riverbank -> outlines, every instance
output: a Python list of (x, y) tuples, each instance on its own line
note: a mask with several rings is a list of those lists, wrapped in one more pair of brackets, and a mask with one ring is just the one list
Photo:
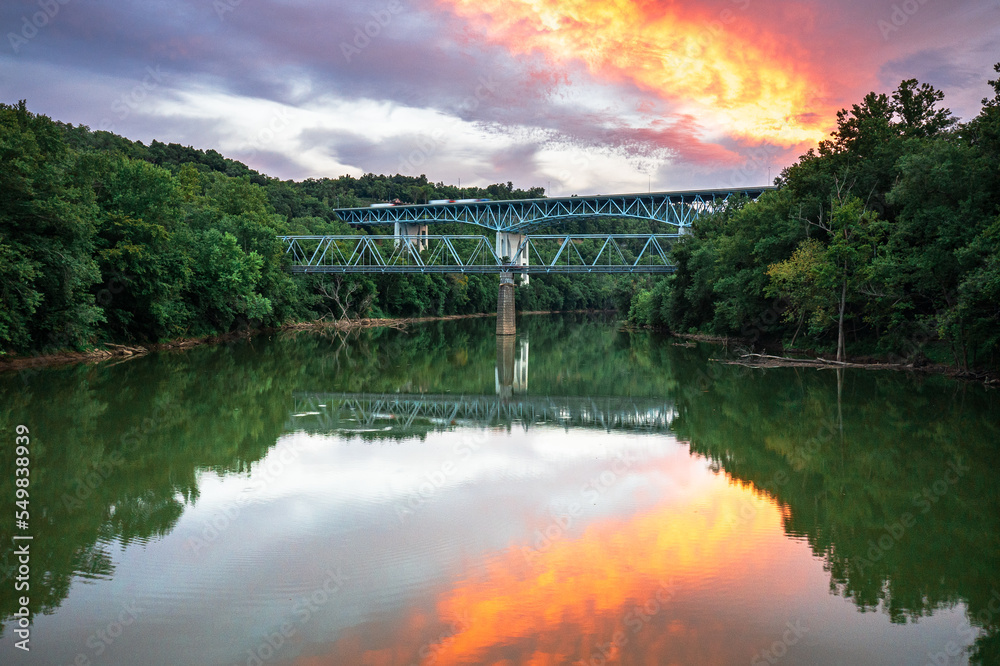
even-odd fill
[[(80, 363), (95, 363), (127, 360), (160, 351), (182, 350), (204, 345), (225, 343), (258, 335), (286, 331), (331, 330), (349, 332), (372, 328), (391, 328), (402, 329), (411, 324), (466, 319), (496, 317), (496, 313), (471, 313), (473, 314), (394, 318), (361, 318), (330, 321), (294, 322), (275, 328), (257, 328), (191, 338), (180, 338), (166, 342), (141, 345), (125, 345), (106, 343), (91, 350), (75, 351), (66, 350), (31, 356), (0, 356), (0, 372), (30, 370), (53, 366)], [(519, 312), (518, 316), (525, 315), (592, 313), (613, 312), (609, 310), (567, 310), (563, 311), (531, 311)]]
[[(825, 358), (820, 354), (812, 350), (788, 349), (764, 346), (765, 350), (772, 350), (775, 354), (766, 354), (746, 352), (735, 358), (714, 360), (725, 364), (762, 369), (781, 367), (790, 367), (824, 369), (841, 369), (890, 370), (943, 375), (958, 379), (981, 382), (989, 386), (1000, 386), (1000, 378), (995, 373), (962, 369), (956, 366), (928, 362), (923, 364), (895, 362), (891, 357), (855, 356), (847, 356), (847, 361), (839, 361)], [(673, 333), (674, 337), (701, 342), (721, 344), (728, 349), (730, 345), (748, 344), (747, 339), (701, 334), (683, 334)], [(776, 355), (780, 354), (796, 354), (799, 356)]]

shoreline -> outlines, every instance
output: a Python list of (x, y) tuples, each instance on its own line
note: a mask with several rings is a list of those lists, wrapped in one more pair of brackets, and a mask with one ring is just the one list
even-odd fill
[[(962, 380), (982, 383), (989, 387), (1000, 386), (1000, 377), (993, 373), (986, 371), (965, 370), (956, 366), (929, 362), (923, 365), (908, 363), (893, 362), (890, 356), (847, 356), (847, 361), (838, 361), (825, 358), (820, 354), (811, 350), (789, 349), (774, 345), (764, 347), (765, 351), (772, 349), (781, 354), (799, 354), (800, 358), (747, 352), (736, 358), (712, 359), (720, 363), (758, 369), (766, 369), (782, 367), (813, 368), (818, 370), (833, 369), (890, 370), (896, 371), (940, 375)], [(698, 334), (671, 333), (670, 336), (694, 341), (720, 344), (727, 348), (731, 344), (747, 342), (741, 338)]]
[[(105, 343), (93, 350), (81, 351), (63, 351), (32, 356), (22, 356), (0, 357), (0, 373), (35, 369), (80, 363), (98, 363), (110, 361), (123, 361), (144, 356), (152, 352), (183, 350), (206, 345), (226, 343), (263, 334), (287, 331), (333, 330), (351, 332), (374, 328), (388, 328), (403, 329), (410, 324), (467, 319), (497, 317), (496, 313), (472, 313), (470, 314), (417, 317), (365, 318), (331, 321), (294, 322), (277, 327), (251, 329), (221, 334), (215, 334), (192, 338), (179, 338), (165, 342), (140, 345), (128, 345)], [(532, 311), (517, 312), (518, 315), (601, 313), (614, 312), (610, 310), (578, 310)]]
[[(179, 338), (165, 342), (142, 345), (127, 345), (108, 343), (89, 351), (64, 351), (34, 356), (0, 357), (0, 373), (30, 370), (81, 363), (123, 362), (155, 352), (182, 350), (208, 345), (227, 343), (260, 335), (286, 331), (317, 331), (330, 330), (350, 332), (376, 328), (393, 328), (404, 331), (408, 325), (432, 322), (496, 317), (496, 313), (472, 313), (470, 314), (414, 317), (366, 318), (331, 321), (294, 322), (277, 327), (261, 328), (190, 338)], [(788, 350), (773, 346), (765, 346), (765, 350), (783, 354), (794, 353), (800, 357), (780, 356), (768, 354), (744, 353), (737, 357), (711, 360), (724, 364), (759, 369), (786, 367), (823, 369), (841, 369), (886, 370), (944, 376), (956, 379), (981, 383), (988, 387), (1000, 387), (1000, 377), (990, 372), (965, 370), (951, 365), (930, 363), (923, 365), (892, 362), (889, 357), (850, 356), (843, 362), (822, 358), (821, 354), (805, 350)], [(697, 333), (679, 333), (664, 331), (672, 338), (720, 345), (727, 349), (731, 345), (747, 342), (740, 338)], [(518, 316), (526, 315), (611, 313), (615, 310), (578, 309), (574, 310), (531, 311), (517, 312)], [(651, 327), (640, 327), (631, 330), (645, 329), (657, 330)]]

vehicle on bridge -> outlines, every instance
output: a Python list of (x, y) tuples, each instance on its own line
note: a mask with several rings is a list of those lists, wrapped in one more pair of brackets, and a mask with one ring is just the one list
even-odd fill
[(397, 198), (390, 202), (380, 203), (371, 203), (368, 208), (384, 208), (396, 206), (417, 205), (430, 205), (453, 204), (463, 204), (489, 202), (492, 200), (488, 198), (476, 199), (477, 198), (466, 199), (442, 199), (432, 200), (425, 204), (408, 204), (401, 201)]

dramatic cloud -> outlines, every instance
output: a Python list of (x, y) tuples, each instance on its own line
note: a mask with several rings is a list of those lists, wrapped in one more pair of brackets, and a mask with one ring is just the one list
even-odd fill
[(373, 0), (356, 4), (344, 1), (180, 0), (173, 2), (78, 0), (64, 3), (15, 0), (0, 5), (0, 99), (8, 104), (24, 97), (32, 110), (148, 142), (157, 139), (216, 149), (275, 176), (297, 178), (400, 171), (444, 181), (483, 184), (511, 180), (520, 186), (543, 185), (558, 193), (761, 184), (832, 130), (836, 110), (855, 102), (869, 90), (891, 90), (903, 78), (919, 78), (945, 90), (947, 104), (961, 117), (976, 114), (1000, 46), (1000, 6), (968, 0), (945, 3), (880, 1), (640, 0)]
[(544, 52), (556, 66), (575, 60), (584, 62), (595, 76), (613, 82), (628, 81), (676, 105), (679, 110), (719, 123), (734, 137), (766, 140), (788, 145), (823, 138), (825, 119), (818, 118), (814, 111), (825, 111), (821, 101), (825, 96), (819, 76), (803, 64), (802, 47), (749, 25), (738, 34), (725, 30), (751, 3), (747, 0), (719, 12), (700, 4), (541, 0), (442, 0), (460, 16), (483, 30), (486, 40), (506, 45), (515, 55)]

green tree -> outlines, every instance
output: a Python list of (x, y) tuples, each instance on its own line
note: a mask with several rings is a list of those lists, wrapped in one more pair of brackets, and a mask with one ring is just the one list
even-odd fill
[(771, 297), (787, 298), (790, 307), (783, 313), (783, 318), (790, 323), (797, 322), (796, 329), (789, 346), (793, 347), (803, 324), (807, 321), (814, 334), (822, 331), (833, 317), (833, 308), (835, 299), (831, 299), (829, 291), (822, 283), (822, 268), (825, 261), (826, 250), (818, 240), (811, 238), (802, 242), (789, 259), (769, 266), (767, 272), (769, 283), (764, 292)]
[(89, 290), (101, 277), (93, 255), (95, 208), (90, 190), (84, 183), (86, 175), (78, 172), (78, 155), (67, 146), (60, 129), (49, 117), (30, 114), (23, 100), (16, 106), (0, 105), (0, 248), (5, 260), (0, 268), (0, 296), (4, 304), (0, 316), (0, 345), (21, 350), (78, 347), (93, 343), (103, 316)]

